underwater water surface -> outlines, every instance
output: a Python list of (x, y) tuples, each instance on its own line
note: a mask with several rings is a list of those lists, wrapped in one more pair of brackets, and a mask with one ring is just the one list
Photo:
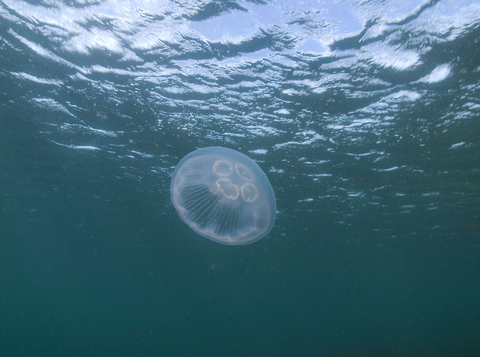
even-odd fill
[[(405, 1), (230, 1), (0, 0), (0, 356), (480, 356), (480, 93), (480, 2), (467, 0)], [(249, 222), (269, 211), (260, 221), (263, 238), (248, 245), (221, 245), (196, 233), (183, 222), (171, 200), (171, 181), (178, 164), (187, 154), (209, 147), (226, 147), (247, 156), (262, 169), (273, 189), (275, 207), (248, 211)], [(220, 199), (259, 202), (261, 190), (238, 163), (219, 157), (211, 164), (216, 182), (201, 192), (224, 192)]]

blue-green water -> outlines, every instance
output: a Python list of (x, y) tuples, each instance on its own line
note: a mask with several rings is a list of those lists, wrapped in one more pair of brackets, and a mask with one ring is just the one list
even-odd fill
[[(0, 356), (480, 356), (480, 4), (476, 1), (309, 1), (298, 3), (277, 1), (183, 2), (117, 1), (40, 1), (0, 0)], [(248, 246), (225, 246), (196, 235), (181, 221), (170, 202), (170, 178), (178, 161), (196, 147), (227, 146), (253, 158), (268, 176), (277, 197), (277, 218), (271, 234)]]

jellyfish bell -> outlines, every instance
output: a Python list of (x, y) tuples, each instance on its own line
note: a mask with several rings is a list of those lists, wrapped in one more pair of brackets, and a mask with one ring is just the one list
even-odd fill
[(207, 147), (190, 153), (181, 160), (174, 171), (171, 182), (171, 200), (180, 217), (189, 227), (202, 236), (222, 244), (231, 245), (240, 245), (253, 243), (267, 235), (273, 227), (276, 213), (276, 201), (273, 189), (266, 175), (256, 163), (245, 155), (232, 149), (220, 147)]

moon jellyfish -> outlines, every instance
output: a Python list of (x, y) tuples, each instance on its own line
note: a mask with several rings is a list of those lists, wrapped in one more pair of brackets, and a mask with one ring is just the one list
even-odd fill
[(266, 236), (273, 229), (276, 213), (276, 201), (273, 189), (267, 177), (260, 167), (251, 159), (243, 154), (231, 149), (220, 147), (207, 147), (190, 153), (181, 160), (174, 171), (171, 183), (171, 200), (181, 218), (189, 227), (202, 236), (222, 244), (231, 245), (240, 245), (252, 243)]

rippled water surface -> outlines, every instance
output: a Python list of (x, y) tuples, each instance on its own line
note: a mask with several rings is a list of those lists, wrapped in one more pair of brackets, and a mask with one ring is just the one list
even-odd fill
[[(443, 356), (480, 356), (480, 121), (480, 4), (477, 0), (293, 1), (228, 1), (0, 0), (0, 356)], [(176, 165), (189, 151), (208, 146), (222, 146), (240, 151), (256, 161), (267, 175), (277, 196), (277, 219), (270, 235), (249, 246), (223, 246), (196, 235), (180, 220), (170, 202), (170, 179)]]

